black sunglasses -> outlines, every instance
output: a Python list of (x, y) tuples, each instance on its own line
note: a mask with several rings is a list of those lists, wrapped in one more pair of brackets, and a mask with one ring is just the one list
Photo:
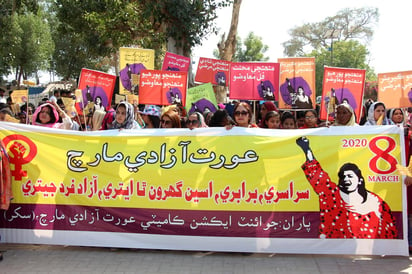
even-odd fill
[(237, 116), (244, 115), (245, 116), (249, 114), (247, 111), (238, 111), (234, 112), (234, 115)]

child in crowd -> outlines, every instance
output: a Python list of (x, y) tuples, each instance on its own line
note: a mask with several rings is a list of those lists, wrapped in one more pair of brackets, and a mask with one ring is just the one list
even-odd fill
[(277, 111), (277, 109), (274, 103), (270, 101), (265, 101), (265, 102), (261, 104), (260, 109), (260, 118), (261, 118), (259, 123), (258, 126), (262, 128), (266, 128), (264, 124), (264, 120), (266, 115), (269, 111)]
[(318, 127), (317, 120), (318, 122), (317, 114), (315, 110), (308, 110), (304, 111), (304, 125), (298, 128), (301, 129), (314, 128)]
[(287, 111), (283, 113), (281, 117), (281, 128), (284, 129), (296, 129), (297, 127), (297, 123), (294, 115), (290, 112)]
[(264, 116), (263, 124), (264, 128), (277, 129), (279, 129), (281, 121), (280, 120), (280, 116), (278, 112), (276, 111), (269, 111), (268, 113), (267, 111), (265, 118)]

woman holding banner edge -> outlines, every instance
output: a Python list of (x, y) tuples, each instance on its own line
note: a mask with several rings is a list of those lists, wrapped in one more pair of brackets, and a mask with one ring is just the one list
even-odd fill
[(236, 126), (250, 128), (257, 128), (258, 126), (251, 121), (252, 119), (253, 113), (252, 115), (252, 110), (249, 104), (245, 102), (240, 102), (234, 106), (233, 117), (236, 124)]

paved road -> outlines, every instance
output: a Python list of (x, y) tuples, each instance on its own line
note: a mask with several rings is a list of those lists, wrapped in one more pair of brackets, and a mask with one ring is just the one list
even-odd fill
[(262, 273), (345, 273), (351, 274), (382, 273), (412, 273), (412, 257), (390, 256), (343, 256), (271, 254), (255, 254), (200, 252), (158, 250), (133, 249), (120, 249), (39, 245), (1, 244), (0, 248), (4, 258), (0, 265), (0, 274), (21, 273), (126, 273), (174, 273), (178, 274), (189, 273), (195, 273), (199, 274), (212, 273), (216, 274), (223, 273), (251, 273), (255, 274)]

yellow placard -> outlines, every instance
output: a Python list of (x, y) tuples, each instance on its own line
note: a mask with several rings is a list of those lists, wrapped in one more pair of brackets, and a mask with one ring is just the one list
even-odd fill
[(13, 90), (13, 92), (11, 94), (12, 102), (16, 104), (25, 103), (28, 101), (28, 90)]

